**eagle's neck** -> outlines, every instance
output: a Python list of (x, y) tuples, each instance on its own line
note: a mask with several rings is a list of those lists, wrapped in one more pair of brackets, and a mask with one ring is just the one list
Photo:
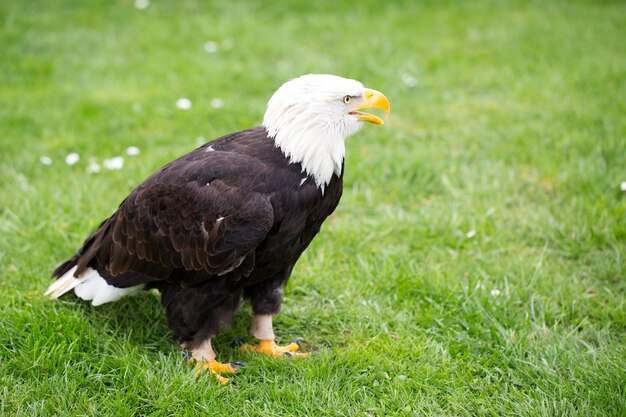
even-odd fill
[(300, 123), (284, 123), (278, 129), (265, 126), (269, 136), (274, 139), (275, 144), (292, 163), (300, 163), (307, 175), (314, 179), (317, 187), (321, 189), (322, 193), (334, 175), (341, 175), (343, 162), (345, 154), (345, 138), (342, 134), (341, 126), (322, 125), (311, 120), (304, 126)]

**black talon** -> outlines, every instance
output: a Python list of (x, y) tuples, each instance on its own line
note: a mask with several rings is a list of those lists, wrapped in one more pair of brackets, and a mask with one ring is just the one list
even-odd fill
[(242, 367), (246, 366), (246, 363), (242, 361), (236, 361), (229, 364), (234, 368)]
[(246, 343), (245, 339), (243, 337), (237, 336), (233, 338), (232, 343), (236, 346), (240, 346)]
[(303, 337), (299, 337), (295, 339), (294, 338), (293, 343), (294, 343), (298, 345), (299, 346), (301, 346), (301, 343), (305, 342), (305, 339)]
[(286, 356), (290, 358), (293, 358), (293, 355), (289, 352), (285, 352), (284, 351), (283, 356)]

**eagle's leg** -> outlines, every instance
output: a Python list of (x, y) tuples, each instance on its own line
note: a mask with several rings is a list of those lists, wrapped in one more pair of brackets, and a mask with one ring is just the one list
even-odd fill
[[(221, 374), (231, 374), (235, 372), (238, 367), (243, 365), (243, 363), (238, 362), (227, 364), (221, 363), (216, 360), (216, 355), (211, 345), (211, 339), (208, 338), (198, 346), (194, 348), (193, 347), (189, 349), (191, 355), (190, 362), (192, 364), (196, 364), (195, 378), (199, 377), (204, 371), (208, 371), (220, 384), (226, 384), (230, 382), (230, 379), (222, 376)], [(189, 348), (187, 344), (182, 344), (184, 350)]]
[(250, 331), (251, 335), (259, 340), (259, 345), (254, 345), (244, 344), (241, 348), (242, 351), (251, 351), (275, 357), (281, 357), (285, 356), (292, 357), (304, 357), (309, 354), (298, 352), (299, 346), (295, 341), (285, 346), (280, 346), (275, 343), (275, 336), (273, 330), (271, 314), (254, 314), (252, 317)]
[(250, 299), (252, 305), (253, 313), (251, 321), (250, 334), (254, 337), (259, 340), (259, 344), (255, 346), (246, 344), (240, 347), (242, 351), (251, 351), (276, 357), (303, 357), (309, 354), (297, 352), (299, 345), (295, 342), (285, 346), (278, 346), (275, 342), (275, 337), (272, 322), (272, 317), (280, 311), (285, 286), (287, 283), (294, 265), (290, 265), (279, 274), (272, 279), (264, 281), (245, 289), (245, 297)]

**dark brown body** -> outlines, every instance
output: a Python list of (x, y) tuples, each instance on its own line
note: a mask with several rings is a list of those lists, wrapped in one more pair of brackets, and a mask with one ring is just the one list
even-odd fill
[(162, 294), (162, 300), (174, 338), (192, 347), (217, 334), (220, 325), (231, 320), (243, 297), (249, 298), (255, 314), (276, 314), (280, 308), (284, 287), (297, 260), (318, 232), (322, 223), (336, 208), (342, 193), (342, 176), (334, 176), (322, 195), (312, 178), (306, 176), (299, 163), (290, 163), (263, 128), (257, 127), (217, 139), (170, 163), (151, 176), (128, 196), (113, 215), (102, 223), (98, 230), (89, 237), (75, 256), (58, 267), (52, 275), (59, 277), (77, 264), (77, 277), (88, 267), (96, 269), (111, 286), (128, 287), (143, 284), (148, 288), (158, 288)]

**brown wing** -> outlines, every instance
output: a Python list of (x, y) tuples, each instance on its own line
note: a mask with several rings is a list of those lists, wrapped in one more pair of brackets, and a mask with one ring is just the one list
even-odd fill
[[(269, 196), (255, 190), (254, 175), (249, 174), (256, 169), (265, 172), (265, 167), (254, 166), (257, 162), (224, 152), (213, 152), (199, 157), (192, 155), (174, 162), (155, 174), (131, 193), (114, 214), (101, 225), (98, 231), (88, 238), (83, 248), (74, 260), (78, 266), (76, 276), (89, 265), (104, 269), (111, 284), (123, 286), (168, 279), (175, 270), (201, 271), (201, 274), (187, 274), (187, 281), (182, 284), (191, 285), (215, 275), (224, 275), (243, 264), (250, 272), (253, 250), (262, 242), (273, 225), (274, 215)], [(212, 168), (207, 173), (207, 165)]]

